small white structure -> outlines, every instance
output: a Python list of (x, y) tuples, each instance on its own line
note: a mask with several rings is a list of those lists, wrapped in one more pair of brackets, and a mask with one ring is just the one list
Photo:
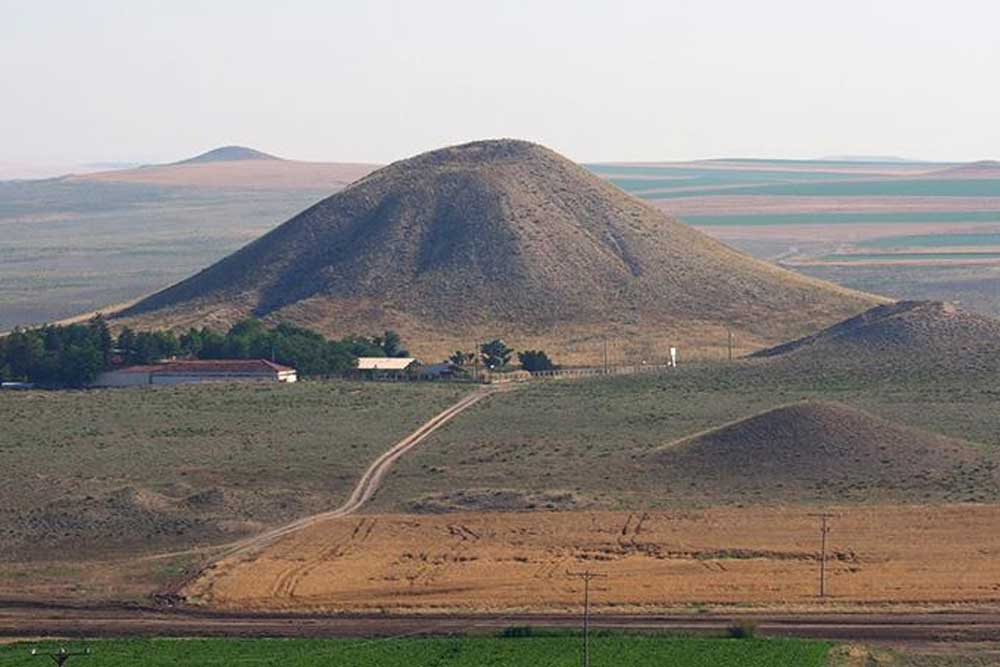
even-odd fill
[(669, 351), (670, 351), (670, 367), (677, 367), (677, 348), (672, 346)]
[(126, 367), (101, 373), (92, 385), (96, 387), (122, 387), (127, 386), (193, 384), (209, 382), (262, 381), (289, 383), (298, 381), (296, 369), (262, 359), (236, 360), (204, 360), (170, 361), (147, 365)]
[(362, 371), (388, 371), (399, 372), (407, 370), (416, 363), (416, 359), (407, 357), (358, 357), (357, 370)]

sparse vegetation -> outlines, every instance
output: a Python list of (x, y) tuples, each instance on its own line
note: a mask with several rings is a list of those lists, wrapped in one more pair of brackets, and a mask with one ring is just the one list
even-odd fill
[(56, 558), (64, 546), (82, 559), (94, 552), (138, 551), (234, 538), (267, 525), (337, 506), (368, 464), (392, 444), (464, 394), (464, 386), (363, 383), (331, 380), (281, 384), (163, 387), (90, 391), (0, 393), (0, 412), (4, 417), (0, 450), (5, 478), (18, 483), (0, 485), (0, 551), (4, 558)]

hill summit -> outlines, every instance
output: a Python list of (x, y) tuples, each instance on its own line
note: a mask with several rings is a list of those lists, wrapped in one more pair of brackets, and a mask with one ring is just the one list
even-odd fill
[(714, 340), (722, 345), (729, 327), (753, 345), (789, 339), (877, 304), (877, 298), (804, 277), (754, 259), (676, 221), (547, 148), (523, 141), (494, 139), (436, 150), (384, 167), (312, 207), (208, 269), (137, 304), (123, 315), (159, 325), (222, 324), (248, 314), (300, 323), (329, 334), (398, 329), (417, 353), (433, 357), (459, 348), (470, 349), (478, 337), (501, 335), (520, 345), (547, 345), (569, 362), (583, 350), (598, 351), (597, 339), (611, 334), (638, 346), (669, 342), (690, 347)]
[(657, 467), (663, 474), (663, 481), (688, 490), (692, 494), (723, 495), (734, 499), (773, 502), (783, 500), (888, 501), (961, 500), (996, 498), (1000, 466), (968, 443), (902, 426), (835, 402), (808, 401), (782, 406), (663, 447), (654, 454)]
[(190, 164), (239, 161), (256, 160), (280, 160), (280, 158), (251, 148), (240, 146), (223, 146), (187, 159), (174, 164)]

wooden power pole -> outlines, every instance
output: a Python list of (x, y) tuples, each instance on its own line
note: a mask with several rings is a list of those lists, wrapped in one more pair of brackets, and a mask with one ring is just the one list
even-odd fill
[(589, 645), (590, 625), (590, 581), (596, 578), (606, 578), (607, 574), (601, 574), (587, 570), (582, 572), (568, 572), (568, 576), (579, 578), (584, 581), (584, 606), (583, 629), (583, 658), (582, 663), (583, 667), (590, 667), (590, 649)]
[(830, 531), (829, 520), (835, 516), (829, 513), (818, 513), (809, 515), (821, 519), (821, 551), (819, 581), (819, 596), (824, 599), (827, 595), (827, 550), (828, 536)]

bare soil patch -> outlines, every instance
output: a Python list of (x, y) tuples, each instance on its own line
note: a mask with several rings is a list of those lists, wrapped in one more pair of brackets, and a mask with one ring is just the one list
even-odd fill
[(580, 582), (567, 576), (567, 571), (589, 568), (609, 576), (595, 583), (593, 601), (602, 610), (649, 610), (687, 606), (746, 605), (788, 609), (869, 607), (884, 605), (950, 608), (963, 605), (993, 606), (1000, 601), (1000, 507), (993, 505), (838, 507), (829, 540), (829, 601), (816, 598), (820, 548), (818, 522), (804, 509), (770, 508), (634, 513), (619, 512), (463, 513), (444, 515), (376, 515), (332, 520), (291, 535), (262, 552), (222, 561), (183, 591), (192, 601), (227, 610), (380, 611), (396, 612), (446, 610), (482, 611), (571, 609), (579, 605)]

